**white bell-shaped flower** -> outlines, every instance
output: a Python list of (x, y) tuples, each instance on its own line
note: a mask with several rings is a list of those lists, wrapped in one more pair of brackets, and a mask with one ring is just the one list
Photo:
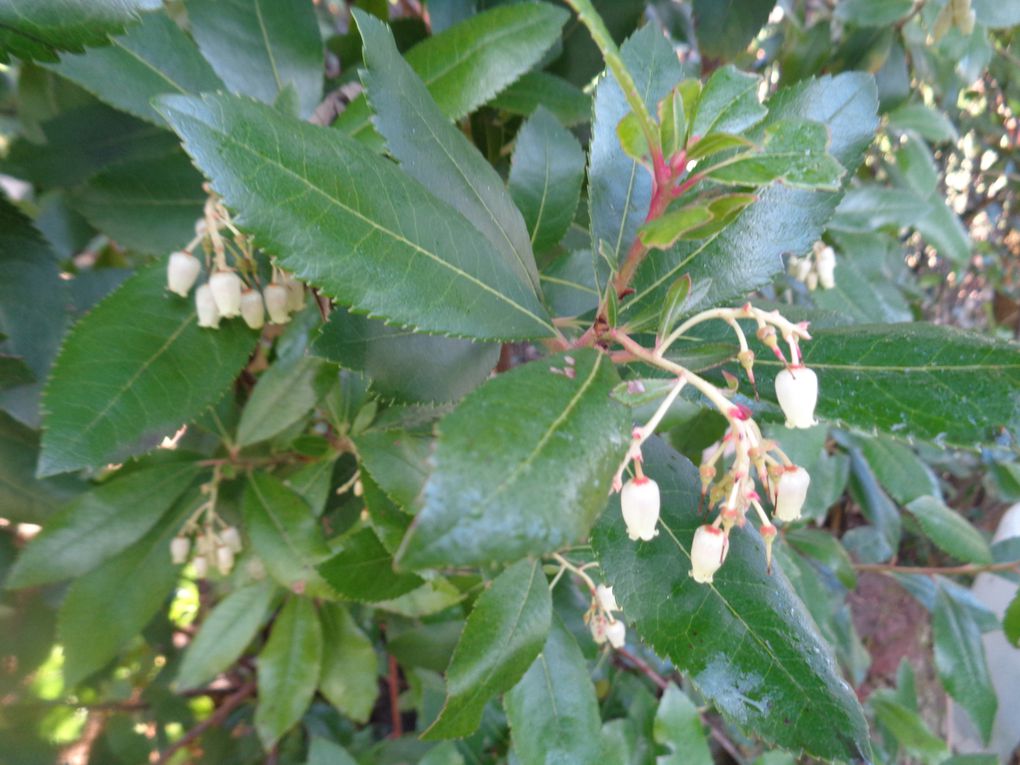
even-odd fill
[(242, 541), (239, 533), (236, 527), (229, 526), (222, 532), (221, 537), (222, 541), (226, 545), (235, 553), (239, 553), (242, 549)]
[(195, 557), (192, 562), (194, 569), (197, 578), (202, 579), (206, 578), (208, 574), (209, 566), (208, 560), (205, 556), (200, 554)]
[(821, 287), (825, 289), (831, 289), (835, 287), (834, 271), (836, 266), (836, 259), (834, 251), (832, 247), (826, 246), (816, 255), (816, 268), (818, 275), (818, 282)]
[(272, 282), (264, 288), (263, 293), (265, 303), (271, 322), (275, 324), (283, 324), (290, 321), (290, 317), (288, 307), (288, 294), (286, 286), (280, 283)]
[(697, 583), (711, 583), (715, 572), (721, 567), (728, 551), (728, 538), (723, 530), (711, 525), (702, 525), (695, 532), (692, 544), (691, 553), (692, 568), (691, 575)]
[(600, 606), (605, 612), (610, 613), (616, 611), (621, 611), (613, 593), (613, 588), (600, 583), (596, 589), (596, 598)]
[(239, 315), (241, 311), (242, 283), (240, 278), (234, 271), (217, 271), (209, 278), (209, 285), (218, 310), (222, 317), (229, 318)]
[(234, 564), (234, 552), (228, 545), (220, 545), (216, 551), (216, 559), (217, 567), (220, 573), (225, 576), (229, 574)]
[(265, 310), (262, 296), (259, 291), (251, 289), (245, 289), (242, 294), (240, 311), (243, 319), (248, 326), (253, 329), (259, 329), (263, 327), (265, 320)]
[(785, 522), (795, 521), (800, 518), (802, 509), (805, 503), (810, 483), (810, 475), (804, 468), (797, 466), (791, 469), (786, 469), (778, 479), (776, 490), (775, 517)]
[(218, 328), (221, 317), (215, 301), (209, 284), (203, 284), (198, 287), (195, 293), (195, 301), (198, 318), (198, 325), (201, 327), (212, 328)]
[(606, 637), (613, 648), (618, 649), (624, 647), (626, 636), (626, 628), (624, 624), (621, 620), (616, 620), (609, 623), (606, 628)]
[(589, 628), (596, 644), (601, 645), (607, 641), (607, 632), (608, 622), (604, 616), (600, 613), (596, 613), (592, 617), (589, 623)]
[(192, 254), (182, 251), (171, 253), (168, 261), (167, 270), (167, 288), (182, 297), (186, 297), (197, 280), (201, 270), (200, 261)]
[(187, 562), (190, 551), (190, 542), (187, 537), (179, 536), (172, 539), (170, 545), (171, 558), (174, 565), (180, 565)]
[(809, 367), (797, 366), (779, 372), (775, 380), (775, 390), (777, 398), (786, 417), (786, 427), (791, 428), (809, 428), (816, 424), (814, 413), (818, 395), (818, 383), (816, 374)]
[(660, 496), (658, 484), (647, 476), (629, 480), (623, 487), (621, 494), (621, 503), (622, 513), (627, 527), (628, 535), (631, 540), (641, 539), (650, 542), (658, 533), (657, 526), (660, 510)]

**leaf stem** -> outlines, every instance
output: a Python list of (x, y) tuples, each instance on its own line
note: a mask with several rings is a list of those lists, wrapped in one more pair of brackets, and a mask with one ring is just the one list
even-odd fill
[(954, 566), (899, 566), (894, 564), (868, 563), (853, 563), (854, 570), (862, 572), (893, 573), (927, 575), (971, 575), (985, 572), (1006, 571), (1014, 570), (1020, 572), (1020, 560), (986, 564), (969, 564)]

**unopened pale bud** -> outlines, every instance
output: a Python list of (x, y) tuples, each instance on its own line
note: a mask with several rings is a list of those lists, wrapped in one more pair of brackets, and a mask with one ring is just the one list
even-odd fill
[(817, 257), (816, 265), (819, 285), (825, 289), (832, 289), (835, 285), (834, 273), (836, 264), (836, 257), (833, 249), (827, 246), (821, 250)]
[(605, 644), (607, 640), (607, 633), (608, 621), (601, 613), (597, 613), (591, 619), (589, 626), (593, 638), (597, 645), (601, 645)]
[(287, 288), (281, 284), (274, 282), (264, 287), (263, 294), (266, 308), (269, 314), (270, 321), (275, 324), (283, 324), (290, 321), (290, 317), (288, 309), (288, 297)]
[(234, 552), (228, 545), (220, 545), (216, 551), (216, 561), (219, 572), (224, 576), (229, 574), (234, 564)]
[(628, 535), (631, 540), (641, 539), (650, 542), (658, 533), (657, 524), (660, 511), (660, 495), (657, 483), (648, 477), (630, 479), (624, 486), (621, 492), (621, 509), (627, 527)]
[(817, 377), (811, 369), (801, 366), (781, 370), (775, 379), (775, 393), (786, 418), (786, 426), (790, 428), (809, 428), (816, 424), (814, 413), (818, 395), (818, 386)]
[(179, 536), (172, 539), (170, 546), (171, 557), (173, 565), (180, 565), (187, 562), (190, 551), (190, 540), (185, 537)]
[(217, 271), (210, 277), (209, 282), (215, 302), (221, 316), (225, 318), (229, 318), (239, 315), (241, 310), (242, 284), (240, 277), (234, 271)]
[(615, 598), (612, 587), (608, 587), (600, 583), (596, 589), (596, 598), (601, 608), (608, 613), (621, 610)]
[(817, 270), (813, 270), (809, 273), (808, 273), (804, 282), (809, 291), (814, 291), (817, 289), (819, 282), (819, 276)]
[(194, 569), (197, 578), (202, 579), (207, 578), (209, 567), (208, 559), (203, 555), (197, 555), (192, 562)]
[(186, 297), (197, 280), (201, 270), (200, 261), (193, 255), (183, 251), (171, 253), (168, 261), (167, 270), (167, 288), (182, 297)]
[(795, 273), (793, 274), (795, 279), (801, 282), (807, 282), (812, 272), (812, 261), (808, 256), (798, 261)]
[(624, 647), (626, 636), (626, 628), (624, 624), (621, 620), (616, 620), (609, 623), (606, 629), (606, 637), (611, 646), (616, 649)]
[(728, 537), (722, 530), (710, 525), (702, 525), (695, 532), (691, 550), (692, 576), (697, 583), (712, 583), (714, 574), (722, 565), (728, 551)]
[(238, 531), (235, 527), (231, 526), (225, 529), (221, 534), (221, 538), (224, 544), (228, 546), (234, 553), (239, 553), (242, 549), (242, 541)]
[(778, 479), (776, 490), (775, 517), (785, 522), (795, 521), (801, 517), (801, 512), (805, 503), (810, 483), (810, 476), (804, 468), (798, 466), (792, 469), (785, 470)]
[(210, 286), (207, 283), (199, 286), (195, 293), (195, 302), (199, 326), (209, 328), (218, 328), (221, 317), (213, 296)]
[(263, 327), (265, 320), (265, 311), (262, 296), (259, 291), (251, 289), (247, 289), (243, 291), (241, 299), (241, 314), (243, 319), (248, 326), (253, 329), (259, 329)]

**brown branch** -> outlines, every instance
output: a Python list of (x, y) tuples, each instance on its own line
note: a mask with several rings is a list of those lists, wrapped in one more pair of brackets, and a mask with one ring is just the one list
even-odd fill
[(636, 669), (646, 676), (661, 690), (666, 690), (671, 683), (640, 657), (635, 655), (625, 648), (619, 648), (615, 650), (616, 655), (623, 659), (632, 666), (631, 668)]
[(399, 669), (396, 657), (389, 655), (389, 667), (388, 678), (389, 700), (391, 714), (392, 728), (390, 738), (396, 739), (402, 737), (403, 733), (402, 722), (399, 707)]
[(900, 566), (893, 564), (875, 564), (857, 563), (853, 564), (855, 570), (862, 572), (895, 573), (927, 575), (941, 574), (946, 575), (972, 575), (985, 572), (1005, 571), (1014, 570), (1020, 572), (1020, 560), (987, 564), (971, 564), (952, 566)]
[(256, 684), (254, 680), (249, 680), (232, 695), (226, 698), (223, 702), (209, 717), (195, 725), (178, 740), (172, 744), (162, 753), (156, 761), (156, 765), (166, 765), (176, 752), (187, 746), (198, 738), (209, 729), (223, 723), (232, 711), (240, 705), (255, 692)]

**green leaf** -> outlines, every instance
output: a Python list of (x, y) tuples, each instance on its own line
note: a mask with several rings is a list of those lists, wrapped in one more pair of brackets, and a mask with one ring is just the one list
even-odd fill
[(573, 637), (558, 618), (553, 619), (552, 627), (542, 651), (517, 685), (505, 695), (504, 700), (514, 750), (521, 765), (545, 765), (552, 762), (574, 765), (599, 762), (601, 752), (601, 722), (594, 688), (583, 656)]
[(959, 560), (969, 563), (991, 563), (993, 559), (988, 543), (981, 533), (957, 512), (947, 506), (935, 496), (922, 496), (907, 504), (906, 508), (918, 522), (925, 534), (941, 549)]
[(338, 363), (348, 369), (364, 371), (372, 380), (371, 389), (383, 398), (409, 402), (455, 402), (486, 379), (498, 361), (501, 346), (454, 338), (419, 334), (340, 309), (334, 309), (314, 342), (313, 352)]
[[(492, 247), (468, 221), (395, 166), (344, 135), (289, 118), (264, 105), (231, 96), (219, 95), (202, 98), (164, 97), (162, 111), (184, 140), (186, 148), (228, 204), (242, 213), (239, 221), (288, 269), (354, 309), (428, 331), (489, 339), (503, 339), (544, 336), (554, 332), (531, 286), (503, 259), (479, 256)], [(255, 185), (249, 182), (254, 172), (265, 182)]]
[(887, 436), (858, 437), (853, 441), (861, 451), (878, 480), (896, 502), (904, 505), (922, 496), (930, 495), (937, 497), (941, 495), (937, 479), (930, 468), (918, 457), (910, 447)]
[(954, 125), (943, 112), (922, 103), (908, 102), (899, 106), (887, 115), (890, 127), (902, 132), (913, 131), (932, 143), (941, 143), (958, 140), (958, 134)]
[(505, 570), (478, 599), (468, 619), (447, 671), (447, 699), (438, 717), (422, 737), (427, 739), (462, 738), (474, 732), (481, 722), (485, 706), (491, 698), (514, 687), (542, 650), (550, 631), (552, 607), (548, 584), (539, 562), (522, 560)]
[(370, 431), (357, 436), (355, 441), (362, 463), (372, 475), (386, 494), (406, 511), (412, 509), (428, 476), (428, 460), (433, 448), (433, 439), (429, 436), (402, 430), (390, 430)]
[(940, 587), (932, 617), (935, 665), (940, 679), (948, 694), (965, 709), (980, 732), (982, 740), (987, 743), (991, 735), (998, 704), (987, 664), (980, 630), (971, 613), (960, 603)]
[(844, 586), (851, 590), (856, 587), (857, 577), (853, 564), (843, 545), (828, 532), (805, 528), (793, 528), (785, 532), (785, 540), (799, 552), (817, 561), (832, 571)]
[(43, 384), (59, 346), (67, 321), (70, 296), (67, 282), (62, 279), (56, 255), (30, 221), (4, 197), (0, 195), (0, 269), (4, 273), (0, 283), (0, 331), (6, 336), (0, 343), (0, 349), (11, 355), (21, 357), (34, 375), (35, 380), (25, 385), (0, 391), (0, 404), (18, 420), (35, 429), (39, 422), (38, 403)]
[(135, 638), (164, 604), (177, 579), (177, 568), (171, 564), (169, 544), (191, 507), (190, 503), (182, 502), (140, 540), (92, 571), (75, 580), (67, 592), (58, 614), (58, 638), (64, 649), (64, 679), (66, 687), (71, 688), (105, 666), (131, 639)]
[(278, 590), (276, 583), (269, 579), (234, 590), (215, 606), (202, 623), (196, 635), (188, 645), (176, 675), (175, 685), (182, 690), (195, 688), (212, 680), (216, 675), (230, 667), (244, 652), (258, 634)]
[[(695, 466), (654, 438), (644, 448), (644, 470), (659, 483), (662, 499), (661, 532), (653, 542), (637, 543), (628, 540), (617, 497), (613, 499), (592, 533), (592, 543), (602, 569), (627, 619), (647, 643), (689, 676), (697, 689), (729, 720), (761, 737), (767, 743), (791, 749), (802, 749), (816, 758), (849, 760), (869, 757), (868, 733), (862, 711), (850, 687), (837, 675), (830, 650), (813, 630), (812, 620), (779, 571), (767, 575), (763, 544), (750, 525), (731, 534), (729, 555), (710, 586), (698, 584), (689, 576), (690, 545), (695, 529), (706, 520), (699, 514), (700, 480)], [(728, 649), (719, 651), (719, 641), (724, 639)]]
[(671, 755), (656, 757), (656, 765), (712, 765), (713, 761), (698, 710), (686, 694), (675, 685), (670, 684), (663, 694), (656, 713), (654, 725), (654, 740), (672, 751)]
[[(623, 92), (612, 75), (607, 72), (599, 82), (595, 92), (593, 132), (589, 155), (588, 180), (589, 212), (594, 253), (603, 252), (614, 267), (629, 248), (648, 212), (651, 196), (651, 177), (646, 169), (627, 155), (620, 145), (616, 130), (618, 124), (631, 111)], [(621, 55), (624, 63), (631, 73), (650, 111), (683, 78), (684, 72), (671, 45), (654, 25), (649, 24), (638, 30), (621, 46)]]
[(357, 765), (357, 763), (343, 747), (324, 738), (313, 737), (309, 746), (308, 759), (306, 765)]
[[(667, 289), (682, 273), (688, 273), (696, 284), (711, 278), (711, 285), (699, 302), (688, 307), (692, 311), (732, 300), (743, 300), (748, 292), (768, 283), (782, 268), (781, 256), (786, 253), (803, 253), (817, 240), (841, 197), (841, 192), (811, 191), (772, 185), (760, 191), (755, 202), (749, 206), (729, 225), (703, 241), (680, 241), (670, 250), (645, 259), (632, 282), (635, 292), (623, 306), (624, 319), (649, 305), (661, 303)], [(770, 99), (766, 126), (781, 120), (810, 120), (825, 125), (830, 133), (829, 153), (850, 172), (855, 170), (865, 148), (872, 140), (876, 124), (877, 99), (874, 83), (869, 75), (855, 72), (805, 81), (781, 90)]]
[(912, 755), (921, 758), (924, 762), (931, 763), (940, 762), (948, 752), (947, 744), (933, 733), (917, 712), (898, 702), (892, 692), (887, 689), (878, 689), (870, 698), (870, 704), (879, 723), (889, 730), (898, 743)]
[(759, 100), (758, 91), (761, 80), (758, 76), (740, 71), (730, 64), (715, 70), (703, 86), (700, 96), (694, 109), (689, 111), (691, 118), (690, 136), (703, 138), (715, 132), (738, 134), (762, 121), (769, 111)]
[[(406, 53), (407, 62), (424, 83), (441, 110), (451, 121), (460, 119), (487, 101), (531, 69), (558, 38), (568, 15), (564, 10), (545, 3), (523, 2), (492, 8), (422, 41)], [(362, 96), (352, 101), (335, 125), (353, 136), (367, 138), (371, 127), (368, 105)]]
[(108, 35), (119, 33), (127, 26), (137, 22), (141, 13), (161, 7), (161, 0), (92, 0), (84, 5), (74, 0), (6, 0), (0, 7), (0, 61), (7, 62), (9, 53), (24, 60), (55, 60), (56, 50), (80, 50), (86, 46), (105, 45), (108, 41)]
[(693, 0), (693, 15), (698, 45), (702, 56), (712, 59), (731, 60), (744, 51), (768, 20), (769, 15), (775, 4), (775, 0), (732, 0), (726, 3), (720, 3), (713, 0)]
[(251, 475), (244, 497), (242, 508), (247, 531), (254, 550), (262, 560), (270, 574), (284, 587), (314, 594), (322, 593), (326, 588), (314, 568), (329, 553), (318, 521), (305, 501), (274, 476), (260, 471)]
[(781, 120), (766, 127), (764, 144), (760, 152), (747, 152), (726, 159), (712, 167), (702, 171), (709, 178), (731, 184), (758, 186), (778, 180), (793, 188), (838, 190), (840, 180), (846, 172), (838, 161), (827, 153), (828, 129), (820, 123), (806, 120)]
[(407, 573), (397, 573), (394, 569), (394, 559), (371, 529), (363, 529), (347, 539), (341, 551), (318, 566), (318, 572), (334, 591), (345, 598), (360, 602), (376, 602), (396, 598), (420, 586), (424, 581), (418, 575)]
[(161, 157), (115, 164), (93, 176), (70, 194), (71, 205), (96, 228), (127, 248), (143, 253), (163, 256), (186, 245), (195, 235), (195, 223), (203, 214), (203, 207), (207, 197), (202, 188), (203, 179), (183, 152), (179, 151)]
[(241, 371), (257, 338), (241, 321), (225, 321), (218, 330), (199, 329), (193, 303), (165, 291), (165, 264), (156, 263), (127, 280), (70, 331), (58, 356), (44, 394), (44, 429), (38, 473), (43, 476), (122, 460), (146, 452), (213, 404)]
[[(805, 364), (817, 372), (819, 383), (818, 417), (888, 432), (900, 438), (913, 437), (971, 449), (978, 443), (990, 443), (1000, 436), (1004, 427), (1012, 434), (1020, 433), (1020, 411), (1014, 405), (1015, 391), (1020, 384), (1020, 350), (984, 336), (947, 327), (919, 323), (908, 325), (859, 325), (814, 331), (812, 340), (801, 345)], [(761, 395), (771, 397), (778, 364), (762, 356), (756, 365)]]
[(166, 131), (97, 102), (61, 113), (40, 125), (46, 141), (40, 145), (21, 138), (13, 142), (0, 167), (6, 173), (28, 181), (44, 189), (77, 186), (99, 171), (115, 163), (160, 157), (178, 150), (176, 138)]
[(517, 133), (509, 177), (509, 187), (513, 200), (523, 213), (534, 250), (541, 252), (559, 243), (569, 228), (578, 204), (585, 167), (585, 155), (580, 145), (571, 133), (561, 126), (551, 112), (540, 106)]
[(1006, 639), (1015, 647), (1020, 647), (1020, 592), (1012, 600), (1007, 608), (1003, 617), (1003, 628)]
[(617, 124), (616, 132), (619, 142), (625, 154), (633, 160), (647, 166), (650, 155), (650, 148), (643, 132), (643, 126), (636, 113), (630, 112)]
[(302, 118), (309, 116), (321, 100), (324, 69), (324, 52), (315, 11), (310, 0), (187, 0), (186, 5), (190, 28), (202, 53), (228, 88), (237, 93), (253, 97), (272, 105), (290, 85), (296, 93)]
[(269, 639), (257, 659), (259, 694), (254, 720), (259, 738), (266, 750), (271, 750), (278, 740), (299, 721), (311, 702), (318, 684), (323, 653), (323, 633), (314, 604), (309, 598), (291, 597), (286, 603), (274, 623)]
[(76, 498), (58, 515), (46, 523), (43, 530), (23, 551), (9, 575), (7, 582), (8, 588), (23, 588), (76, 577), (91, 571), (104, 561), (135, 543), (149, 532), (191, 483), (200, 470), (195, 463), (172, 462), (134, 471), (122, 476), (115, 476), (107, 482)]
[(39, 445), (38, 434), (0, 411), (0, 505), (4, 510), (4, 517), (12, 522), (26, 522), (42, 524), (67, 500), (85, 489), (87, 485), (72, 476), (59, 476), (48, 479), (36, 479), (35, 474)]
[(753, 147), (753, 142), (742, 136), (719, 132), (713, 133), (690, 144), (687, 153), (688, 162), (733, 149)]
[(532, 115), (540, 105), (555, 116), (563, 126), (570, 127), (590, 121), (592, 112), (591, 98), (566, 80), (546, 72), (532, 71), (523, 75), (489, 102), (489, 106), (514, 114), (527, 117)]
[(993, 29), (1005, 28), (1015, 26), (1020, 23), (1020, 10), (1014, 4), (997, 2), (993, 0), (972, 0), (972, 6), (979, 23)]
[(365, 43), (364, 57), (368, 68), (362, 75), (370, 104), (377, 115), (373, 125), (384, 136), (389, 151), (400, 163), (403, 171), (430, 189), (434, 195), (461, 213), (488, 241), (497, 256), (520, 281), (538, 291), (538, 275), (525, 223), (498, 174), (462, 132), (448, 121), (410, 65), (401, 57), (386, 26), (374, 17), (356, 10), (354, 15)]
[(685, 234), (699, 227), (712, 220), (713, 216), (707, 205), (687, 205), (671, 211), (644, 224), (639, 230), (640, 239), (646, 246), (664, 249), (669, 247)]
[(680, 278), (670, 287), (660, 313), (657, 331), (657, 337), (665, 337), (671, 332), (681, 315), (688, 298), (691, 293), (692, 283), (689, 275)]
[(196, 93), (221, 89), (223, 85), (187, 34), (164, 13), (150, 13), (143, 17), (141, 23), (132, 27), (122, 36), (113, 38), (109, 46), (91, 49), (80, 55), (64, 55), (53, 70), (79, 85), (113, 107), (160, 126), (166, 124), (151, 105), (152, 98), (165, 93)]
[[(582, 350), (571, 355), (552, 356), (498, 376), (467, 396), (457, 409), (441, 421), (431, 476), (422, 492), (422, 506), (397, 557), (401, 565), (412, 568), (515, 560), (527, 554), (548, 552), (583, 537), (603, 507), (610, 482), (629, 441), (630, 417), (626, 409), (608, 396), (619, 379), (607, 357), (593, 350)], [(520, 417), (521, 406), (527, 406), (528, 417)]]
[(909, 13), (913, 6), (913, 0), (841, 0), (836, 9), (835, 16), (842, 21), (856, 26), (873, 27), (885, 27), (893, 24), (901, 19)]
[(304, 356), (289, 362), (279, 361), (269, 367), (258, 380), (242, 413), (237, 432), (237, 445), (243, 447), (272, 438), (300, 420), (312, 409), (336, 380), (336, 370), (332, 365), (314, 357)]
[(378, 677), (378, 660), (371, 640), (363, 632), (345, 608), (337, 604), (322, 604), (320, 612), (324, 641), (321, 676), (319, 680), (319, 690), (341, 713), (359, 723), (367, 723), (379, 692)]

